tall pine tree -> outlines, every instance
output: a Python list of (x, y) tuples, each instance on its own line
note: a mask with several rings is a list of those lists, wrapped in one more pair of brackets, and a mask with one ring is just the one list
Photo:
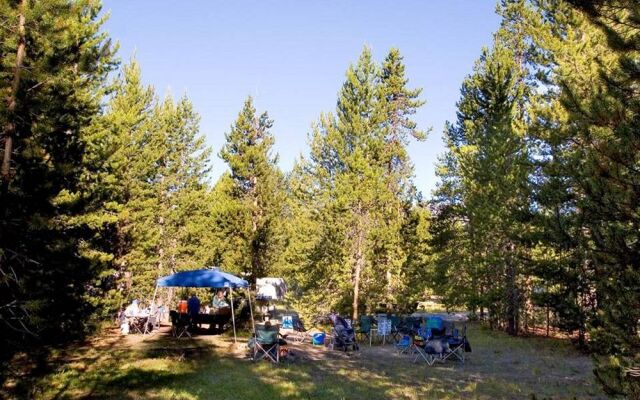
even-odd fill
[(311, 153), (308, 159), (302, 160), (300, 167), (306, 177), (300, 180), (310, 187), (300, 193), (312, 199), (309, 205), (316, 213), (311, 217), (320, 228), (317, 232), (317, 241), (309, 257), (308, 269), (321, 279), (323, 288), (335, 294), (333, 303), (324, 302), (324, 306), (342, 311), (350, 310), (355, 320), (362, 310), (375, 308), (380, 301), (393, 303), (404, 289), (402, 268), (407, 265), (406, 249), (403, 245), (403, 229), (407, 223), (407, 209), (411, 207), (415, 192), (411, 182), (412, 168), (407, 156), (406, 147), (409, 137), (424, 138), (424, 133), (418, 130), (410, 117), (422, 103), (417, 99), (420, 90), (408, 90), (402, 59), (397, 50), (391, 50), (381, 69), (374, 63), (370, 50), (365, 48), (356, 64), (349, 67), (338, 98), (335, 115), (322, 115), (311, 136)]
[[(468, 293), (467, 305), (474, 310), (478, 304), (488, 307), (494, 322), (505, 325), (508, 332), (515, 335), (519, 330), (520, 309), (523, 299), (521, 280), (523, 273), (520, 239), (522, 214), (527, 214), (529, 202), (527, 180), (529, 171), (525, 140), (524, 103), (526, 92), (523, 67), (513, 37), (502, 30), (496, 34), (494, 46), (491, 50), (484, 50), (473, 74), (463, 82), (461, 99), (458, 104), (458, 118), (456, 124), (450, 125), (446, 131), (449, 155), (444, 159), (449, 163), (442, 166), (450, 173), (456, 174), (456, 178), (448, 177), (439, 194), (451, 196), (445, 203), (454, 214), (443, 212), (440, 217), (458, 216), (448, 223), (440, 223), (440, 227), (448, 227), (449, 234), (462, 233), (470, 250), (465, 267), (456, 267), (452, 264), (442, 264), (446, 280), (460, 284), (460, 293)], [(448, 240), (457, 240), (454, 235)], [(458, 271), (466, 267), (467, 271)]]
[(86, 299), (87, 289), (102, 271), (86, 257), (85, 245), (92, 239), (94, 232), (91, 226), (79, 222), (74, 218), (84, 213), (80, 180), (83, 154), (86, 146), (85, 130), (100, 110), (106, 76), (113, 67), (113, 48), (101, 28), (104, 19), (99, 17), (100, 4), (91, 0), (72, 2), (65, 1), (33, 2), (23, 0), (18, 2), (4, 2), (0, 5), (3, 33), (0, 37), (0, 110), (2, 189), (0, 193), (0, 278), (4, 288), (0, 297), (0, 319), (4, 333), (0, 351), (2, 357), (18, 348), (27, 349), (32, 340), (53, 341), (83, 333), (87, 326), (83, 322), (93, 309)]
[(244, 250), (235, 261), (241, 272), (248, 273), (251, 280), (266, 276), (273, 268), (275, 263), (279, 258), (282, 246), (282, 240), (278, 226), (282, 212), (283, 198), (283, 177), (277, 166), (277, 157), (272, 154), (274, 139), (270, 131), (273, 123), (265, 112), (258, 116), (250, 96), (245, 102), (243, 107), (231, 129), (225, 136), (227, 141), (220, 152), (220, 156), (229, 166), (231, 175), (224, 175), (221, 179), (219, 189), (225, 190), (218, 193), (226, 198), (223, 205), (223, 218), (231, 218), (230, 230), (226, 232), (228, 240), (238, 242)]

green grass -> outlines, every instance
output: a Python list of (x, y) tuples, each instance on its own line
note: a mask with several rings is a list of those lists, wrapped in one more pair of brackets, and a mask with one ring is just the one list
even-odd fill
[(473, 350), (465, 364), (450, 362), (429, 367), (422, 363), (414, 364), (411, 356), (395, 354), (391, 346), (364, 346), (360, 352), (349, 354), (317, 348), (289, 346), (296, 357), (277, 366), (265, 361), (254, 363), (241, 357), (241, 345), (234, 349), (229, 338), (202, 337), (177, 341), (162, 335), (143, 341), (138, 337), (115, 337), (97, 338), (89, 343), (53, 353), (49, 360), (50, 371), (40, 376), (13, 382), (14, 388), (4, 388), (31, 398), (45, 399), (97, 398), (206, 399), (444, 399), (531, 399), (534, 394), (537, 399), (605, 399), (592, 378), (590, 358), (578, 353), (566, 341), (538, 338), (513, 338), (498, 332), (492, 332), (471, 324), (468, 334)]

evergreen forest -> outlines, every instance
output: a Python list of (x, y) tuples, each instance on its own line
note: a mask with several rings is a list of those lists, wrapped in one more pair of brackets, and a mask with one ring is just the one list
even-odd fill
[[(437, 297), (449, 310), (465, 310), (492, 329), (516, 336), (553, 331), (572, 336), (575, 346), (592, 355), (595, 365), (593, 378), (607, 393), (640, 397), (640, 4), (635, 0), (500, 0), (496, 8), (502, 20), (490, 46), (479, 51), (474, 67), (460, 84), (456, 117), (443, 127), (417, 126), (416, 110), (429, 107), (429, 88), (414, 87), (400, 48), (390, 48), (377, 60), (366, 45), (346, 68), (342, 85), (336, 88), (335, 109), (318, 115), (308, 133), (308, 147), (290, 170), (281, 170), (275, 148), (279, 124), (248, 95), (227, 130), (223, 147), (210, 149), (199, 126), (200, 116), (188, 96), (162, 95), (143, 81), (144, 72), (134, 56), (122, 55), (103, 27), (107, 17), (99, 0), (0, 0), (0, 358), (3, 380), (11, 373), (11, 361), (18, 351), (36, 355), (49, 345), (59, 346), (94, 334), (132, 299), (151, 299), (159, 276), (213, 265), (253, 282), (262, 276), (284, 277), (289, 287), (289, 301), (306, 316), (335, 311), (355, 319), (384, 305), (408, 313), (421, 301)], [(435, 167), (439, 183), (430, 194), (414, 184), (415, 171), (406, 146), (444, 129), (445, 150)], [(227, 170), (213, 181), (210, 159), (223, 159)], [(174, 302), (176, 292), (162, 292), (165, 302)]]

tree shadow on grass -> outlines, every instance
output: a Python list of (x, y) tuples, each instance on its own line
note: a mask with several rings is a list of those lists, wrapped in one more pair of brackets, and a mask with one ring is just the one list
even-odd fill
[[(493, 340), (477, 341), (472, 358), (465, 364), (450, 362), (429, 367), (423, 363), (413, 364), (411, 356), (399, 356), (389, 347), (364, 348), (359, 352), (350, 354), (324, 349), (315, 349), (318, 358), (297, 357), (277, 365), (265, 361), (255, 362), (240, 358), (228, 338), (213, 343), (204, 337), (176, 340), (167, 336), (161, 336), (130, 346), (117, 340), (109, 345), (95, 346), (71, 352), (56, 367), (56, 372), (40, 382), (40, 390), (29, 397), (66, 399), (75, 398), (110, 398), (241, 399), (357, 399), (502, 398), (527, 398), (533, 392), (554, 394), (553, 398), (573, 398), (560, 389), (535, 391), (543, 378), (545, 386), (558, 383), (569, 383), (564, 376), (549, 376), (545, 370), (538, 378), (530, 370), (535, 365), (545, 366), (546, 359), (532, 359), (530, 363), (513, 363), (518, 358), (494, 353), (496, 344)], [(313, 351), (312, 347), (291, 347), (294, 352)], [(572, 385), (577, 389), (584, 381), (584, 373)], [(580, 398), (601, 398), (598, 394), (588, 395)]]
[(87, 361), (96, 363), (96, 368), (87, 368), (75, 377), (75, 387), (64, 386), (53, 398), (61, 399), (72, 398), (139, 398), (144, 393), (150, 390), (169, 387), (176, 382), (186, 380), (196, 374), (202, 363), (215, 357), (213, 349), (204, 341), (195, 338), (187, 341), (163, 340), (146, 343), (142, 343), (134, 349), (124, 346), (115, 344), (106, 348), (97, 349), (98, 357), (91, 358)]

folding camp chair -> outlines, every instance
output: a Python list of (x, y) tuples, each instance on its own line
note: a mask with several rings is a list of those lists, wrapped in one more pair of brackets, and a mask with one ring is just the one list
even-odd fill
[(443, 343), (439, 340), (433, 340), (426, 342), (421, 346), (416, 347), (417, 353), (413, 361), (416, 362), (420, 356), (429, 366), (433, 365), (437, 361), (441, 361), (444, 359), (442, 358), (443, 352), (442, 347), (436, 347), (434, 346)]
[(412, 343), (411, 338), (409, 335), (403, 335), (394, 345), (396, 350), (398, 351), (398, 354), (403, 354), (408, 352), (411, 348)]
[(291, 337), (295, 343), (303, 343), (308, 340), (311, 341), (311, 334), (310, 330), (306, 329), (302, 321), (298, 318), (293, 318), (293, 329), (294, 333)]
[(388, 318), (391, 322), (391, 337), (396, 344), (399, 340), (401, 336), (401, 332), (399, 330), (401, 323), (402, 322), (400, 317), (395, 315), (393, 315)]
[(144, 334), (145, 324), (147, 318), (143, 317), (132, 317), (129, 324), (131, 333), (135, 333)]
[(255, 325), (255, 339), (253, 343), (253, 354), (252, 359), (255, 361), (265, 358), (275, 363), (278, 363), (280, 358), (280, 350), (279, 327), (278, 325), (263, 325)]
[(441, 360), (447, 343), (438, 338), (434, 338), (431, 328), (425, 327), (419, 330), (418, 334), (412, 344), (411, 349), (414, 351), (415, 355), (413, 362), (415, 363), (420, 357), (430, 366), (434, 364), (436, 360)]
[(450, 358), (455, 358), (464, 363), (465, 361), (465, 351), (470, 350), (467, 340), (466, 335), (466, 324), (463, 328), (462, 334), (461, 336), (457, 328), (453, 328), (453, 332), (452, 336), (448, 338), (449, 351), (442, 355), (442, 359), (446, 360)]
[(172, 335), (176, 338), (180, 338), (185, 335), (190, 338), (193, 338), (190, 331), (191, 323), (191, 319), (189, 315), (182, 313), (178, 313), (175, 311), (171, 311), (170, 315), (172, 323)]
[(159, 328), (159, 316), (157, 312), (156, 314), (150, 315), (147, 320), (144, 326), (143, 334), (148, 334), (152, 333), (155, 329)]
[(412, 336), (416, 335), (420, 327), (421, 320), (418, 318), (409, 316), (402, 319), (397, 328), (399, 334), (408, 335)]
[(425, 327), (420, 327), (416, 333), (415, 333), (411, 342), (410, 349), (413, 354), (416, 354), (414, 361), (415, 362), (421, 354), (421, 350), (425, 345), (432, 337), (432, 333), (431, 330)]
[(362, 315), (359, 319), (359, 326), (357, 330), (356, 329), (356, 334), (358, 334), (362, 337), (366, 337), (369, 341), (370, 347), (372, 342), (372, 334), (371, 329), (372, 331), (373, 318), (370, 316)]

